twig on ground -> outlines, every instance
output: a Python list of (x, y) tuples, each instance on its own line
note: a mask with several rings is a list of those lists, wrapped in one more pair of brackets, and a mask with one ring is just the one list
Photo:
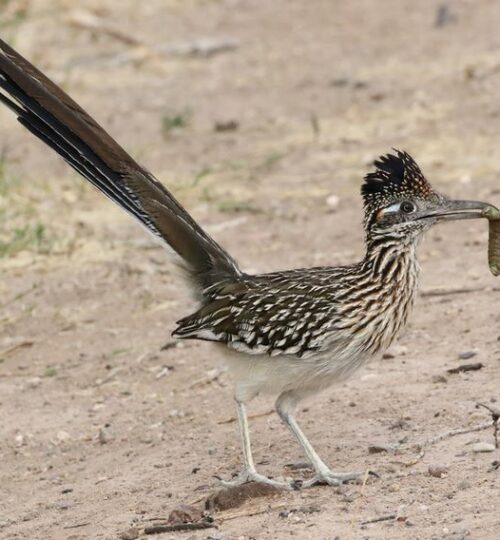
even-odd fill
[(204, 386), (218, 381), (221, 376), (226, 372), (226, 368), (216, 368), (208, 371), (208, 375), (194, 381), (188, 388), (191, 389), (198, 387)]
[(439, 289), (435, 289), (425, 290), (421, 292), (421, 297), (435, 297), (455, 295), (472, 293), (479, 292), (500, 291), (500, 287), (460, 287), (462, 288)]
[(484, 291), (486, 289), (483, 287), (462, 287), (464, 288), (441, 289), (437, 289), (425, 290), (421, 292), (421, 297), (433, 297), (446, 296), (471, 293)]
[(157, 524), (145, 527), (144, 532), (147, 535), (156, 534), (166, 532), (185, 531), (194, 530), (198, 530), (217, 527), (214, 523), (204, 521), (199, 522), (191, 523), (182, 523), (167, 525), (169, 524)]
[(447, 373), (452, 374), (456, 374), (464, 372), (480, 370), (485, 366), (480, 362), (476, 362), (478, 363), (464, 364), (457, 367), (453, 368), (447, 370)]
[(232, 51), (239, 47), (239, 41), (235, 39), (217, 38), (201, 38), (190, 41), (174, 43), (163, 44), (155, 47), (155, 52), (162, 54), (180, 56), (195, 56), (208, 57), (225, 52)]
[(73, 529), (83, 527), (90, 525), (91, 522), (84, 522), (80, 523), (74, 524), (64, 526), (63, 529)]
[(425, 440), (421, 442), (416, 445), (417, 447), (422, 449), (426, 447), (430, 446), (445, 439), (460, 435), (481, 431), (490, 428), (493, 422), (489, 421), (471, 427), (465, 428), (460, 428), (448, 431), (441, 434)]
[(406, 467), (411, 467), (415, 465), (421, 461), (425, 455), (425, 451), (422, 449), (420, 449), (419, 453), (416, 458), (409, 462), (392, 460), (391, 463), (394, 464), (400, 465)]
[(216, 517), (217, 521), (226, 521), (242, 517), (254, 516), (259, 514), (278, 509), (283, 508), (290, 504), (287, 502), (282, 502), (272, 505), (268, 505), (250, 508), (236, 512), (230, 512), (230, 511), (218, 513)]
[(0, 352), (0, 358), (4, 358), (15, 352), (19, 349), (24, 348), (31, 347), (34, 345), (34, 341), (22, 341), (22, 342), (12, 345), (8, 347), (1, 351)]
[(419, 453), (417, 457), (410, 462), (398, 461), (391, 461), (391, 463), (409, 467), (413, 466), (420, 462), (425, 455), (425, 448), (433, 445), (446, 439), (457, 436), (476, 432), (484, 430), (496, 425), (494, 421), (490, 421), (466, 428), (459, 428), (451, 430), (445, 432), (417, 443), (412, 446), (417, 449), (418, 449)]
[(387, 521), (391, 521), (397, 519), (397, 515), (395, 514), (390, 514), (388, 515), (382, 516), (375, 518), (374, 518), (361, 522), (361, 525), (363, 525), (380, 522)]
[(70, 13), (68, 17), (68, 22), (74, 26), (95, 32), (107, 35), (126, 44), (135, 46), (143, 44), (142, 42), (128, 33), (124, 32), (120, 29), (107, 23), (103, 18), (99, 17), (88, 11), (82, 10), (75, 10)]
[[(275, 410), (270, 410), (264, 412), (252, 414), (253, 415), (247, 415), (249, 420), (263, 417), (271, 415), (274, 411)], [(232, 423), (236, 421), (238, 419), (235, 417), (230, 417), (230, 418), (223, 420), (217, 422), (218, 425), (220, 425)]]

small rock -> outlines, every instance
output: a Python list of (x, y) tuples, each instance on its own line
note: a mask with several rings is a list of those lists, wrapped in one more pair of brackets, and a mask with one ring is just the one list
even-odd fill
[(443, 384), (447, 383), (447, 380), (445, 376), (443, 375), (434, 375), (431, 380), (432, 380), (433, 383), (439, 384)]
[(24, 435), (20, 433), (18, 433), (15, 437), (14, 442), (15, 440), (15, 445), (16, 447), (20, 447), (26, 444), (26, 440)]
[(394, 484), (389, 485), (388, 490), (389, 492), (394, 493), (399, 492), (401, 488), (400, 484), (396, 483), (392, 483)]
[(27, 380), (27, 387), (33, 389), (37, 388), (42, 382), (42, 381), (41, 377), (33, 377)]
[(207, 540), (224, 540), (224, 537), (222, 533), (220, 532), (215, 532), (213, 533), (207, 537)]
[(347, 503), (351, 503), (355, 501), (355, 497), (353, 493), (345, 492), (346, 493), (341, 493), (342, 499), (342, 501)]
[(345, 77), (341, 77), (334, 79), (330, 82), (331, 86), (342, 87), (344, 87), (348, 85), (349, 83), (349, 79)]
[(174, 348), (178, 347), (179, 343), (176, 341), (170, 341), (166, 343), (160, 348), (160, 351), (165, 351)]
[(395, 451), (398, 447), (400, 445), (396, 444), (372, 444), (374, 445), (369, 445), (368, 450), (369, 454), (376, 454), (386, 452), (391, 452)]
[(407, 354), (408, 353), (408, 349), (406, 346), (397, 344), (393, 345), (384, 353), (383, 358), (385, 358), (389, 359), (394, 358), (398, 356), (403, 356)]
[(239, 122), (235, 120), (225, 120), (223, 121), (217, 121), (214, 126), (214, 131), (217, 132), (228, 132), (235, 131), (237, 130), (239, 126)]
[(447, 3), (443, 3), (438, 6), (435, 17), (434, 25), (436, 28), (440, 28), (449, 24), (456, 22), (457, 16), (451, 11), (450, 7)]
[(101, 445), (107, 444), (109, 442), (113, 439), (113, 436), (109, 424), (106, 424), (104, 427), (99, 429), (98, 436), (98, 440)]
[(70, 440), (71, 438), (70, 434), (67, 432), (63, 430), (61, 430), (57, 433), (56, 437), (59, 443), (60, 442), (66, 442)]
[(478, 354), (476, 351), (466, 351), (458, 354), (458, 356), (460, 360), (467, 360), (471, 358), (472, 358)]
[(337, 195), (333, 194), (332, 194), (327, 197), (326, 202), (326, 203), (329, 208), (334, 210), (338, 208), (340, 200), (340, 199)]
[(448, 470), (447, 467), (440, 465), (430, 465), (428, 468), (428, 472), (430, 476), (437, 478), (444, 478), (447, 474)]
[(300, 508), (299, 507), (299, 511), (305, 514), (308, 514), (317, 513), (321, 512), (321, 508), (320, 506), (315, 504), (310, 504), (312, 505), (304, 506)]
[(134, 540), (138, 538), (139, 536), (139, 531), (136, 527), (132, 527), (120, 533), (119, 536), (120, 540)]
[(460, 490), (465, 490), (470, 488), (471, 486), (470, 482), (466, 481), (468, 480), (463, 480), (457, 485), (457, 489)]
[(494, 452), (495, 450), (495, 445), (491, 443), (483, 442), (479, 442), (475, 444), (474, 444), (471, 450), (475, 453), (481, 453)]
[(201, 509), (191, 505), (182, 504), (176, 508), (171, 511), (168, 517), (168, 524), (188, 523), (192, 523), (196, 522), (201, 521), (203, 517), (203, 513)]

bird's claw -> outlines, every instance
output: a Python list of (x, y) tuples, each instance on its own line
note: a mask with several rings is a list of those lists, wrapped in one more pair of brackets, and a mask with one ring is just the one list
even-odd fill
[(254, 471), (242, 470), (233, 480), (224, 480), (220, 479), (220, 483), (221, 483), (223, 487), (234, 487), (253, 482), (268, 485), (278, 489), (287, 490), (293, 489), (291, 485), (285, 482), (280, 482), (269, 478), (265, 476)]
[(371, 471), (365, 472), (353, 472), (341, 473), (330, 471), (323, 471), (325, 472), (318, 473), (311, 479), (303, 481), (301, 487), (302, 489), (318, 485), (339, 486), (346, 483), (358, 480), (369, 475), (379, 476)]

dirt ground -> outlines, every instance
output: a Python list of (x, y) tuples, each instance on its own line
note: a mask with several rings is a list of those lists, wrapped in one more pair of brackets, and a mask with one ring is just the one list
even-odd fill
[[(448, 195), (500, 202), (500, 5), (494, 0), (418, 1), (246, 0), (88, 0), (4, 0), (0, 2), (0, 34), (78, 99), (127, 149), (170, 187), (196, 218), (250, 271), (353, 262), (363, 255), (359, 185), (372, 159), (394, 147), (411, 151), (433, 184)], [(193, 307), (164, 251), (124, 214), (86, 184), (25, 131), (5, 109), (0, 110), (0, 538), (5, 539), (114, 539), (132, 526), (139, 531), (181, 504), (200, 502), (218, 487), (216, 476), (228, 478), (239, 469), (240, 453), (233, 411), (230, 375), (224, 371), (217, 349), (205, 343), (175, 343), (170, 336), (176, 321)], [(239, 507), (214, 514), (216, 529), (161, 534), (156, 538), (223, 539), (496, 539), (500, 538), (499, 451), (475, 453), (477, 443), (494, 444), (493, 428), (432, 441), (420, 452), (414, 445), (457, 429), (468, 429), (492, 420), (490, 413), (477, 402), (500, 408), (499, 282), (489, 274), (486, 261), (487, 226), (484, 222), (461, 222), (435, 228), (420, 248), (423, 292), (408, 325), (389, 355), (372, 362), (349, 381), (303, 404), (298, 418), (322, 457), (337, 470), (373, 469), (381, 478), (339, 488), (320, 487), (250, 500)], [(308, 472), (285, 467), (305, 459), (274, 413), (260, 415), (251, 422), (256, 461), (266, 475), (299, 477)], [(450, 375), (446, 370), (478, 361), (484, 366), (480, 370)], [(253, 414), (270, 412), (273, 402), (260, 398), (250, 407)], [(388, 452), (369, 452), (373, 445), (389, 445)]]

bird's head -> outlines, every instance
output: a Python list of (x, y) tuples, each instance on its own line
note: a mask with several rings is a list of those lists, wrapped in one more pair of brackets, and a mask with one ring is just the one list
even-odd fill
[(490, 204), (474, 201), (452, 200), (436, 192), (425, 178), (417, 164), (408, 153), (395, 150), (395, 154), (388, 154), (375, 161), (375, 170), (366, 175), (361, 191), (363, 198), (365, 215), (364, 220), (365, 229), (368, 237), (381, 236), (398, 237), (402, 240), (410, 241), (416, 239), (432, 225), (439, 221), (477, 218), (482, 217), (482, 211)]

